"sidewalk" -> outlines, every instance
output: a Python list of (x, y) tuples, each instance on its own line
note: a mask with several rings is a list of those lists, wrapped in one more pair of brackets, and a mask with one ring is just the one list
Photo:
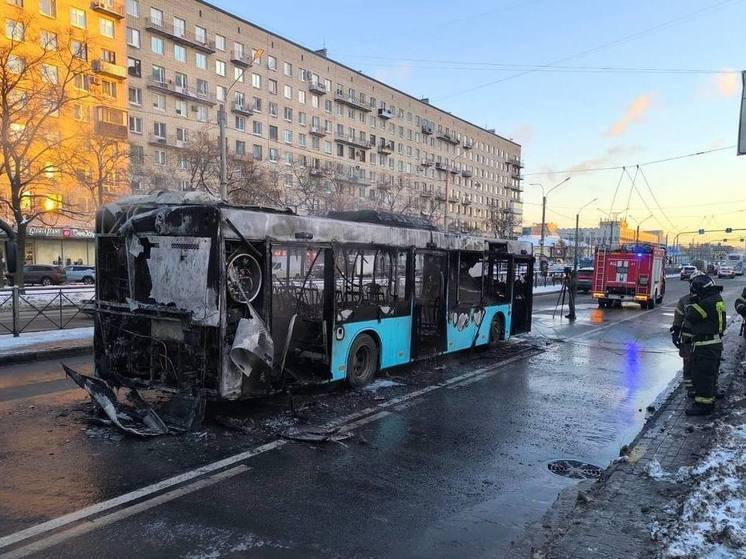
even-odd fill
[(86, 327), (63, 330), (53, 330), (41, 332), (24, 333), (17, 337), (10, 335), (0, 335), (0, 365), (34, 360), (68, 356), (92, 351), (93, 343), (93, 327)]
[(713, 557), (721, 558), (746, 557), (746, 397), (746, 380), (743, 362), (746, 341), (737, 336), (740, 322), (732, 321), (726, 337), (719, 385), (726, 393), (714, 418), (689, 418), (683, 413), (689, 402), (681, 386), (676, 388), (660, 409), (656, 410), (634, 443), (620, 450), (621, 457), (611, 464), (597, 482), (584, 481), (564, 491), (544, 518), (542, 525), (531, 527), (525, 545), (514, 556), (538, 558), (626, 558), (663, 557), (678, 558)]

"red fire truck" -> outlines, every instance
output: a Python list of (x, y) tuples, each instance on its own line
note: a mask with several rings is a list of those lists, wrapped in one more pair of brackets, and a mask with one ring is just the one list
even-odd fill
[(643, 309), (652, 309), (657, 304), (662, 303), (665, 292), (665, 276), (664, 267), (666, 259), (665, 249), (659, 246), (647, 244), (622, 245), (619, 249), (597, 248), (594, 261), (594, 272), (592, 284), (592, 293), (600, 308), (621, 307), (623, 301), (638, 302)]

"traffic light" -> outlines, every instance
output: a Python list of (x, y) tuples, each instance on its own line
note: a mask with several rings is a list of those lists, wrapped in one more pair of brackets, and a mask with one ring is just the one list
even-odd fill
[(732, 233), (733, 229), (729, 227), (725, 229), (725, 232), (728, 233)]
[(699, 229), (698, 232), (699, 235), (703, 235), (705, 232), (705, 230), (703, 229)]

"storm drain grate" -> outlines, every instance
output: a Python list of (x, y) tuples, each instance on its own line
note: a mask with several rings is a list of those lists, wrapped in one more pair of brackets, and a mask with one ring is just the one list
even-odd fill
[(553, 473), (557, 475), (574, 479), (589, 479), (600, 478), (602, 471), (601, 467), (575, 460), (555, 460), (547, 464), (548, 469)]

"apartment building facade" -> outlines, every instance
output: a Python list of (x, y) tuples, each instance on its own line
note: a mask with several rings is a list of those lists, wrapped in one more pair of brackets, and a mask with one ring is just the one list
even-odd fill
[[(28, 263), (87, 264), (93, 261), (93, 216), (98, 205), (127, 193), (129, 184), (116, 178), (126, 176), (128, 157), (125, 21), (124, 6), (109, 0), (2, 0), (0, 13), (3, 27), (0, 44), (5, 49), (8, 75), (16, 75), (17, 82), (6, 78), (5, 86), (13, 82), (13, 93), (26, 99), (24, 110), (9, 110), (4, 123), (13, 131), (32, 129), (37, 133), (25, 141), (23, 134), (9, 140), (10, 149), (23, 154), (30, 162), (26, 174), (40, 176), (19, 194), (23, 214), (33, 215), (43, 212), (43, 218), (34, 219), (27, 228), (26, 259)], [(109, 165), (99, 193), (94, 185), (98, 173), (96, 155), (112, 160), (111, 153), (122, 153), (121, 166)], [(6, 174), (0, 174), (0, 197), (10, 193)], [(41, 119), (38, 115), (51, 103), (58, 107), (48, 118)], [(60, 101), (59, 89), (65, 90), (69, 102)], [(7, 211), (0, 216), (11, 223), (12, 217)], [(33, 163), (46, 166), (42, 174)]]
[[(227, 116), (227, 148), (232, 157), (246, 157), (267, 168), (279, 181), (291, 206), (298, 179), (297, 167), (343, 182), (354, 207), (370, 207), (398, 195), (403, 200), (388, 205), (393, 209), (407, 205), (407, 212), (427, 214), (455, 229), (494, 232), (496, 222), (519, 225), (522, 212), (520, 179), (521, 145), (445, 112), (328, 58), (325, 51), (312, 51), (199, 0), (126, 0), (128, 74), (129, 132), (133, 164), (141, 169), (136, 189), (190, 187), (185, 150), (196, 136), (205, 134), (217, 139), (219, 106), (224, 105)], [(160, 175), (159, 184), (151, 184)]]

